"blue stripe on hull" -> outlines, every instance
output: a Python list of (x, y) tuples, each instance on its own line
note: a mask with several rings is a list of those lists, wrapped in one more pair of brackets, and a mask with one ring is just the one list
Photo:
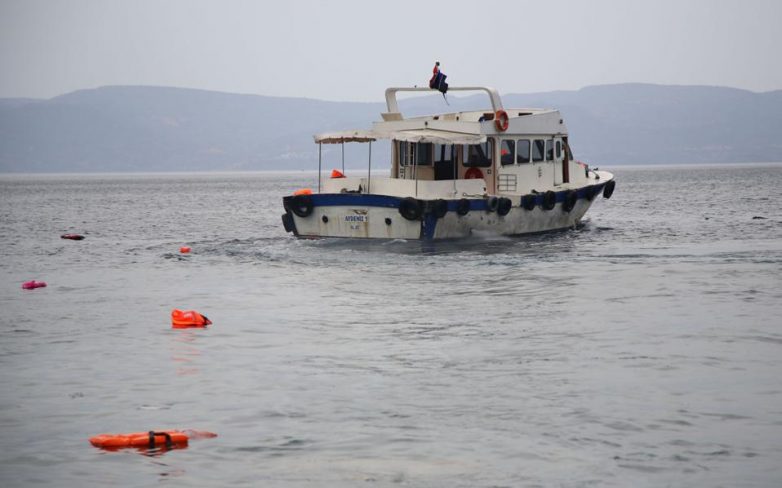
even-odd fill
[[(315, 194), (311, 195), (314, 206), (359, 206), (393, 208), (399, 208), (401, 202), (403, 197), (369, 194)], [(590, 189), (594, 188), (595, 196), (601, 191), (607, 182), (580, 188), (575, 191), (579, 199), (587, 197)], [(470, 210), (487, 210), (487, 200), (482, 198), (480, 199), (467, 199), (470, 203)], [(556, 199), (556, 203), (563, 203), (569, 190), (555, 192)], [(456, 211), (459, 200), (448, 200), (448, 211)], [(542, 205), (545, 192), (535, 194), (535, 204), (538, 206)]]
[(363, 206), (393, 208), (399, 208), (402, 198), (390, 196), (369, 194), (315, 194), (311, 195), (314, 206)]

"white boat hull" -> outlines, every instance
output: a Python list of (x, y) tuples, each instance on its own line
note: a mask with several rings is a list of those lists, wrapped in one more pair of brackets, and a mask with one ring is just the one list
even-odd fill
[[(370, 194), (319, 194), (308, 196), (309, 206), (295, 208), (294, 197), (285, 197), (284, 204), (286, 212), (282, 218), (287, 230), (302, 238), (336, 237), (341, 238), (416, 239), (429, 240), (463, 238), (478, 233), (502, 235), (518, 235), (551, 231), (577, 226), (608, 181), (599, 184), (568, 191), (555, 192), (557, 202), (548, 211), (544, 207), (544, 194), (537, 195), (534, 208), (523, 209), (521, 196), (508, 197), (512, 205), (506, 215), (500, 215), (496, 208), (492, 210), (488, 198), (463, 199), (469, 201), (470, 209), (463, 216), (458, 213), (459, 200), (447, 200), (448, 211), (438, 216), (433, 204), (436, 200), (421, 202), (423, 210), (416, 219), (405, 218), (400, 210), (404, 199), (400, 197)], [(566, 198), (568, 193), (575, 193), (578, 197), (571, 209), (566, 211)]]

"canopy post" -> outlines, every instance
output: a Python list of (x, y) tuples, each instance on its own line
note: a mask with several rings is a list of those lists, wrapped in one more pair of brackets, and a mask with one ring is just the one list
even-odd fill
[(322, 163), (321, 165), (322, 159), (322, 143), (318, 143), (319, 147), (318, 156), (318, 192), (319, 194), (321, 191), (321, 169)]
[(342, 152), (342, 170), (343, 176), (345, 173), (345, 157), (344, 159), (345, 153), (345, 148), (344, 137), (341, 144)]
[(373, 142), (369, 141), (369, 145), (368, 168), (367, 189), (367, 194), (371, 193), (370, 192), (371, 186), (371, 163), (372, 147), (372, 143)]
[(413, 170), (413, 174), (415, 182), (415, 195), (417, 198), (418, 194), (418, 187), (417, 170), (418, 166), (417, 161), (417, 146), (415, 146), (415, 151), (413, 151), (413, 155), (412, 160), (414, 166)]
[(455, 196), (457, 192), (456, 182), (457, 178), (458, 162), (456, 152), (456, 148), (451, 144), (451, 159), (453, 163), (453, 192)]

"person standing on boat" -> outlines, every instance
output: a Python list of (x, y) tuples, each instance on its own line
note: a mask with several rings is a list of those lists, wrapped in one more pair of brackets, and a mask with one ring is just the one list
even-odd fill
[(429, 87), (432, 89), (436, 89), (443, 93), (444, 96), (447, 91), (449, 85), (444, 81), (448, 77), (442, 73), (439, 68), (440, 64), (437, 60), (433, 69), (433, 75), (429, 83)]
[(436, 86), (437, 77), (440, 73), (439, 65), (441, 64), (437, 60), (433, 69), (433, 74), (429, 82), (429, 87), (433, 89), (437, 87)]

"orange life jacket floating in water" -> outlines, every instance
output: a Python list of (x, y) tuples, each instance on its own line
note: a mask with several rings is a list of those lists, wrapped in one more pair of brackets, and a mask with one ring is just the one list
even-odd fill
[(145, 448), (150, 449), (159, 448), (170, 449), (187, 447), (189, 439), (208, 438), (212, 438), (218, 435), (210, 432), (189, 430), (182, 431), (178, 430), (169, 430), (167, 431), (157, 431), (140, 432), (124, 434), (100, 434), (89, 439), (90, 443), (94, 446), (102, 449), (111, 450), (115, 450), (125, 448)]
[(175, 328), (198, 327), (204, 327), (213, 323), (205, 316), (195, 311), (191, 310), (186, 311), (175, 309), (171, 311), (172, 326)]

